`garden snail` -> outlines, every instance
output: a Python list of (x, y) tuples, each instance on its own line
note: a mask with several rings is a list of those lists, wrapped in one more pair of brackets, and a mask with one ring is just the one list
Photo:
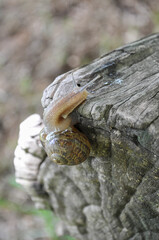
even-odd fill
[(71, 118), (70, 113), (84, 101), (85, 101), (88, 95), (88, 91), (84, 88), (78, 88), (80, 87), (74, 89), (68, 94), (58, 101), (53, 102), (46, 110), (44, 113), (44, 117), (43, 119), (44, 123), (44, 127), (40, 133), (40, 139), (44, 147), (47, 154), (52, 161), (60, 165), (76, 165), (81, 163), (87, 159), (89, 155), (91, 146), (86, 136), (78, 130), (73, 126), (73, 122)]

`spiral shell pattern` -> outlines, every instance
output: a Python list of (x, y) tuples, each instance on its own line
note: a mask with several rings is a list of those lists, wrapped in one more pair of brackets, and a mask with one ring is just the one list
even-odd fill
[(41, 133), (40, 136), (41, 140), (46, 152), (51, 160), (57, 164), (62, 165), (76, 165), (81, 163), (87, 159), (89, 155), (91, 146), (87, 138), (84, 134), (75, 129), (70, 128), (60, 132), (50, 132), (49, 134), (45, 134), (44, 129)]

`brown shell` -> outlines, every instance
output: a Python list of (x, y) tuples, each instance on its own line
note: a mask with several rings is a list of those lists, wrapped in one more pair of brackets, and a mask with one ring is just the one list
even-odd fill
[(86, 136), (77, 130), (75, 129), (70, 129), (72, 128), (59, 132), (52, 132), (47, 135), (46, 135), (44, 131), (40, 133), (40, 137), (46, 152), (50, 159), (56, 163), (60, 165), (76, 165), (81, 163), (87, 159), (89, 155), (90, 151), (90, 144)]

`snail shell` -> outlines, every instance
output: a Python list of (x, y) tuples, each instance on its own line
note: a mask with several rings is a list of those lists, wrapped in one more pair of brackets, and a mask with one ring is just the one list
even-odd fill
[(60, 165), (76, 165), (81, 163), (87, 159), (89, 155), (90, 151), (90, 144), (86, 136), (85, 135), (74, 128), (70, 128), (60, 132), (50, 132), (47, 136), (42, 129), (41, 135), (41, 139), (44, 144), (47, 154), (52, 161)]

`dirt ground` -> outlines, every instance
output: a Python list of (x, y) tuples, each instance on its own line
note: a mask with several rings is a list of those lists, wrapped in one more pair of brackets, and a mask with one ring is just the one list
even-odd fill
[(34, 207), (28, 196), (15, 182), (13, 160), (18, 134), (19, 123), (32, 113), (38, 113), (42, 114), (42, 109), (40, 101), (43, 91), (48, 84), (52, 82), (55, 77), (73, 68), (78, 67), (120, 46), (155, 32), (159, 32), (159, 4), (157, 0), (91, 0), (47, 0), (43, 1), (39, 0), (34, 1), (28, 0), (0, 0), (0, 150), (1, 154), (0, 169), (0, 240), (35, 240), (54, 239), (45, 225), (47, 222), (45, 217), (37, 212), (30, 212)]

